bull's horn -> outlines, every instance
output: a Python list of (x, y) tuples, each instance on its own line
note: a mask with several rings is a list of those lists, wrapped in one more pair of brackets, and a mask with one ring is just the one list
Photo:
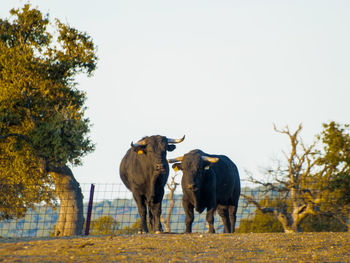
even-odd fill
[(182, 162), (181, 161), (183, 160), (183, 156), (180, 156), (182, 157), (178, 157), (173, 159), (168, 159), (168, 163)]
[(211, 163), (215, 163), (219, 161), (219, 158), (212, 157), (206, 156), (202, 156), (202, 160), (207, 161)]
[(170, 143), (180, 143), (185, 139), (185, 135), (180, 139), (175, 139), (167, 138), (169, 144)]
[(135, 143), (131, 142), (131, 146), (133, 147), (144, 146), (146, 145), (146, 141), (145, 140), (142, 140), (138, 141), (138, 142), (134, 144)]

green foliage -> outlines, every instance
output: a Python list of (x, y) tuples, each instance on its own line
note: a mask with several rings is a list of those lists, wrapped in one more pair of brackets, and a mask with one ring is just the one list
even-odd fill
[[(250, 217), (243, 219), (241, 219), (239, 227), (237, 230), (238, 233), (263, 233), (280, 232), (284, 232), (283, 226), (276, 217), (276, 216), (270, 213), (263, 213), (257, 209), (256, 209), (254, 217)], [(279, 207), (283, 205), (283, 201), (279, 200), (276, 198), (271, 199), (267, 197), (259, 202), (259, 205), (264, 206), (271, 207), (276, 206), (274, 207)]]
[(345, 232), (348, 230), (347, 229), (344, 225), (334, 218), (329, 216), (321, 215), (310, 215), (307, 217), (301, 222), (300, 227), (301, 228), (303, 232)]
[(350, 129), (348, 124), (342, 125), (332, 121), (323, 125), (324, 129), (319, 136), (319, 138), (323, 144), (323, 148), (318, 153), (317, 163), (322, 175), (315, 174), (314, 180), (320, 184), (320, 189), (322, 192), (322, 201), (320, 205), (321, 210), (328, 215), (332, 215), (339, 220), (350, 229), (348, 218), (350, 218), (350, 136)]
[(258, 210), (253, 218), (251, 218), (241, 219), (239, 227), (237, 230), (238, 233), (263, 233), (280, 232), (284, 232), (283, 228), (281, 224), (275, 216), (271, 214), (263, 214), (263, 213), (259, 211)]
[[(284, 232), (283, 226), (279, 221), (274, 214), (270, 213), (263, 213), (259, 210), (257, 208), (254, 215), (244, 219), (241, 219), (239, 227), (237, 230), (238, 233), (259, 233), (280, 232)], [(338, 220), (333, 217), (328, 215), (319, 214), (317, 215), (309, 215), (303, 219), (300, 223), (299, 227), (302, 232), (322, 232), (327, 231), (338, 232), (342, 232), (346, 231), (346, 227)], [(271, 199), (266, 198), (258, 203), (264, 207), (277, 207), (281, 208), (286, 201), (277, 198)], [(287, 205), (287, 210), (291, 210), (291, 204)]]
[[(285, 232), (281, 224), (275, 216), (271, 214), (264, 214), (257, 210), (255, 216), (251, 218), (242, 219), (239, 227), (237, 230), (238, 233), (260, 233), (281, 232)], [(321, 215), (308, 215), (300, 224), (300, 228), (302, 232), (343, 232), (347, 231), (347, 228), (337, 220), (332, 217)]]
[(349, 125), (341, 125), (334, 122), (331, 122), (323, 125), (324, 129), (321, 134), (321, 138), (324, 145), (323, 151), (323, 155), (319, 159), (319, 165), (324, 166), (328, 169), (328, 178), (330, 183), (327, 189), (337, 194), (339, 198), (338, 198), (337, 202), (343, 204), (350, 204), (350, 134), (350, 130)]
[[(11, 148), (0, 149), (1, 152), (0, 157), (0, 220), (4, 219), (17, 218), (23, 217), (28, 209), (35, 209), (35, 204), (44, 201), (50, 205), (55, 196), (51, 188), (52, 182), (51, 178), (46, 176), (40, 167), (39, 163), (33, 157), (31, 150), (28, 145), (24, 145), (21, 151), (12, 151)], [(10, 144), (13, 139), (11, 138)]]
[(103, 216), (99, 218), (91, 221), (90, 230), (90, 234), (93, 235), (108, 235), (115, 234), (119, 228), (120, 227), (120, 223), (115, 220), (112, 216)]
[(88, 136), (90, 129), (89, 119), (84, 117), (86, 94), (77, 89), (75, 81), (76, 75), (82, 72), (90, 76), (96, 67), (97, 58), (95, 54), (96, 49), (90, 36), (62, 23), (56, 19), (54, 23), (50, 21), (48, 15), (44, 15), (37, 9), (25, 4), (23, 8), (10, 10), (11, 17), (7, 19), (0, 19), (0, 168), (0, 219), (6, 218), (21, 217), (28, 208), (34, 208), (33, 204), (43, 201), (50, 202), (54, 196), (47, 193), (53, 183), (49, 173), (51, 167), (61, 167), (69, 163), (73, 165), (81, 165), (81, 158), (86, 154), (94, 150), (94, 146)]
[[(126, 226), (122, 229), (119, 232), (118, 230), (118, 234), (134, 234), (139, 232), (141, 224), (141, 221), (139, 217), (131, 226)], [(150, 227), (148, 223), (148, 227), (150, 230)]]

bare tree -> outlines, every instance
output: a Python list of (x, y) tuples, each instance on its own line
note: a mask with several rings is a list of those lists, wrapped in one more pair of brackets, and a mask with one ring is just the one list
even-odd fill
[[(315, 143), (309, 146), (305, 145), (299, 135), (303, 125), (300, 124), (295, 132), (291, 132), (288, 127), (282, 130), (278, 129), (274, 126), (276, 132), (287, 135), (290, 140), (291, 149), (288, 154), (283, 152), (286, 162), (284, 168), (279, 161), (275, 168), (266, 171), (267, 175), (272, 176), (274, 182), (265, 182), (257, 180), (250, 176), (249, 181), (264, 187), (266, 194), (274, 192), (279, 193), (279, 197), (282, 202), (277, 202), (282, 205), (275, 206), (273, 205), (262, 206), (254, 195), (249, 196), (242, 194), (246, 201), (254, 206), (263, 213), (273, 213), (283, 226), (285, 233), (293, 233), (300, 232), (299, 225), (304, 218), (309, 215), (318, 213), (318, 206), (321, 200), (319, 191), (312, 184), (312, 178), (311, 173), (316, 165), (315, 157), (313, 158)], [(323, 171), (318, 171), (319, 175)]]
[(165, 232), (171, 233), (171, 221), (170, 223), (171, 216), (173, 209), (175, 206), (174, 194), (176, 189), (179, 184), (175, 182), (175, 178), (177, 177), (178, 173), (174, 173), (176, 174), (171, 177), (171, 181), (169, 185), (169, 183), (167, 183), (167, 186), (170, 191), (169, 196), (169, 201), (170, 203), (166, 218), (163, 217), (163, 215), (161, 215), (161, 221), (164, 225), (165, 229)]

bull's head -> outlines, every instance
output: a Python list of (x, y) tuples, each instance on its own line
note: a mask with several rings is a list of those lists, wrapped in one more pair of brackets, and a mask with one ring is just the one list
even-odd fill
[(162, 136), (157, 135), (153, 136), (145, 137), (134, 144), (132, 141), (131, 145), (132, 149), (140, 155), (142, 155), (148, 159), (153, 165), (154, 171), (156, 173), (163, 174), (168, 172), (168, 167), (166, 159), (166, 151), (172, 151), (177, 147), (173, 144), (181, 143), (185, 139), (185, 135), (180, 139), (173, 139)]
[(194, 150), (184, 155), (184, 156), (168, 160), (169, 163), (173, 163), (172, 168), (176, 171), (181, 169), (183, 174), (182, 181), (182, 185), (183, 191), (187, 192), (194, 197), (195, 205), (197, 211), (200, 211), (201, 209), (198, 205), (198, 200), (203, 183), (205, 179), (204, 176), (211, 173), (207, 173), (207, 172), (213, 164), (219, 161), (219, 158), (215, 158), (207, 156), (201, 154), (196, 150)]
[[(219, 159), (214, 157), (205, 156), (201, 156), (202, 161), (202, 165), (194, 165), (199, 169), (194, 169), (197, 171), (195, 173), (197, 173), (204, 170), (209, 170), (211, 165), (219, 161)], [(184, 156), (180, 156), (182, 157), (172, 158), (174, 159), (168, 159), (169, 164), (170, 163), (173, 163), (172, 167), (174, 170), (175, 171), (183, 170), (182, 166), (183, 168), (182, 162), (184, 158)], [(193, 166), (191, 162), (189, 167)], [(196, 170), (200, 170), (198, 171)], [(201, 166), (203, 167), (200, 167)]]

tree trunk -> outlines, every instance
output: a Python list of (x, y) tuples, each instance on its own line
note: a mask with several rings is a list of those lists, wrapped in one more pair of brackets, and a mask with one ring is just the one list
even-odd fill
[(289, 226), (283, 226), (284, 230), (285, 233), (289, 234), (293, 233), (297, 233), (300, 232), (297, 226), (293, 225)]
[(281, 223), (284, 230), (284, 232), (289, 234), (291, 233), (295, 233), (300, 232), (299, 225), (300, 221), (293, 218), (293, 216), (287, 213), (279, 212), (275, 211), (275, 215), (277, 215), (277, 218), (280, 222)]
[(84, 219), (83, 212), (83, 197), (81, 189), (79, 183), (75, 179), (71, 170), (68, 166), (59, 167), (51, 168), (50, 171), (55, 183), (56, 193), (60, 200), (59, 216), (56, 224), (55, 229), (54, 236), (64, 236), (81, 235), (83, 230)]
[(170, 228), (171, 223), (170, 220), (172, 212), (173, 209), (175, 205), (174, 196), (174, 191), (176, 190), (174, 190), (170, 192), (169, 201), (170, 199), (169, 211), (168, 209), (167, 218), (166, 216), (165, 220), (161, 214), (161, 220), (164, 225), (165, 229), (165, 232), (170, 233), (171, 231), (171, 226)]
[(294, 233), (301, 232), (300, 225), (300, 224), (304, 218), (311, 214), (316, 214), (311, 205), (310, 204), (306, 205), (297, 205), (295, 201), (292, 213), (288, 213), (286, 212), (278, 214), (277, 218), (281, 223), (283, 227), (285, 233)]
[(171, 222), (170, 222), (172, 211), (175, 205), (174, 194), (175, 191), (177, 187), (178, 183), (175, 182), (175, 178), (177, 175), (176, 173), (172, 178), (171, 183), (169, 184), (167, 184), (167, 186), (170, 191), (170, 197), (169, 195), (170, 204), (166, 219), (165, 217), (164, 219), (162, 214), (161, 216), (161, 220), (164, 225), (166, 230), (164, 231), (170, 233), (171, 231)]

